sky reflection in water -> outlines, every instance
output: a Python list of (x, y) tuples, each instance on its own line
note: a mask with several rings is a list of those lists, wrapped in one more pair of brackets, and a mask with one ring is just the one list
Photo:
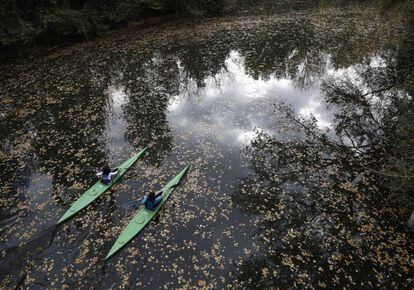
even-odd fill
[(121, 160), (120, 157), (127, 157), (125, 156), (120, 156), (119, 151), (124, 151), (131, 152), (131, 147), (125, 138), (125, 129), (126, 131), (124, 116), (124, 112), (123, 108), (125, 104), (129, 101), (128, 94), (125, 92), (123, 87), (110, 86), (106, 92), (108, 95), (107, 105), (106, 126), (106, 139), (105, 143), (107, 148), (107, 156), (109, 156), (111, 162), (115, 162)]
[(332, 119), (332, 114), (321, 101), (320, 92), (317, 87), (297, 88), (293, 80), (286, 78), (279, 79), (272, 76), (266, 80), (260, 78), (256, 80), (245, 72), (243, 57), (236, 51), (231, 51), (225, 62), (225, 68), (218, 74), (204, 79), (205, 87), (198, 88), (194, 81), (190, 80), (188, 85), (180, 91), (180, 94), (172, 97), (168, 106), (168, 117), (172, 126), (176, 130), (192, 130), (196, 136), (198, 132), (207, 133), (218, 142), (229, 144), (238, 147), (248, 144), (255, 136), (255, 128), (272, 133), (275, 126), (275, 112), (273, 104), (278, 103), (285, 103), (291, 105), (297, 113), (304, 115), (313, 115), (321, 128), (329, 127)]

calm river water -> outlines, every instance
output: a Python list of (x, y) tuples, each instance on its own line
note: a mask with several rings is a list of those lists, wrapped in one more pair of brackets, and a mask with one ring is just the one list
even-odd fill
[[(274, 15), (229, 17), (191, 24), (179, 21), (140, 31), (130, 30), (60, 50), (47, 56), (1, 67), (0, 80), (1, 167), (0, 180), (0, 284), (2, 288), (20, 287), (33, 289), (48, 288), (156, 288), (293, 287), (397, 287), (413, 287), (413, 255), (398, 249), (409, 247), (410, 241), (404, 232), (393, 233), (396, 243), (390, 255), (402, 257), (397, 268), (388, 268), (375, 263), (375, 254), (385, 258), (388, 254), (363, 249), (352, 258), (355, 248), (339, 246), (351, 236), (342, 236), (328, 210), (315, 217), (313, 210), (296, 212), (302, 206), (279, 203), (309, 192), (299, 183), (286, 185), (282, 190), (292, 195), (271, 204), (265, 195), (274, 189), (264, 163), (250, 161), (254, 158), (250, 145), (263, 133), (279, 141), (303, 137), (291, 134), (278, 105), (287, 104), (294, 116), (313, 117), (316, 128), (335, 139), (335, 122), (341, 106), (326, 101), (326, 82), (340, 79), (356, 85), (364, 93), (368, 91), (364, 72), (386, 68), (393, 65), (410, 26), (405, 14), (407, 2), (401, 1), (391, 7), (369, 4), (351, 4), (344, 6), (321, 6)], [(159, 221), (151, 224), (120, 252), (108, 261), (104, 261), (107, 252), (137, 209), (125, 204), (159, 188), (187, 164), (191, 165), (188, 174), (159, 213)], [(71, 203), (96, 181), (94, 174), (106, 161), (114, 167), (148, 145), (148, 154), (131, 168), (121, 182), (71, 220), (60, 226), (54, 225)], [(318, 247), (333, 236), (340, 237), (338, 243), (322, 250)], [(299, 236), (307, 248), (303, 248), (286, 239)], [(352, 225), (358, 219), (348, 213), (347, 225)], [(364, 270), (374, 268), (376, 273), (361, 274)], [(356, 229), (351, 237), (357, 239), (360, 234)], [(313, 231), (302, 227), (311, 223)], [(284, 253), (275, 258), (274, 250)]]

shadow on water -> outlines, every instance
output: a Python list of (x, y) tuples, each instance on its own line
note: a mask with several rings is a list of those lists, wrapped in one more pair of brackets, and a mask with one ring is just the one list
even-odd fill
[[(412, 244), (402, 222), (412, 203), (410, 197), (399, 194), (413, 189), (401, 172), (407, 172), (408, 165), (402, 164), (412, 145), (406, 142), (412, 135), (412, 87), (413, 71), (412, 18), (408, 17), (409, 0), (386, 6), (380, 1), (347, 6), (314, 5), (305, 11), (292, 11), (276, 16), (209, 20), (202, 25), (172, 27), (161, 31), (113, 37), (72, 47), (31, 64), (19, 64), (1, 71), (0, 84), (3, 93), (0, 112), (2, 146), (0, 153), (1, 206), (0, 277), (2, 287), (36, 287), (40, 285), (59, 288), (116, 287), (168, 288), (175, 287), (306, 287), (412, 287)], [(152, 224), (106, 265), (102, 258), (136, 210), (119, 207), (162, 185), (186, 164), (191, 164), (191, 171)], [(149, 146), (149, 154), (132, 168), (119, 184), (72, 220), (50, 232), (54, 224), (72, 202), (94, 182), (94, 170), (107, 163), (115, 166), (145, 146)], [(383, 173), (402, 177), (386, 179)], [(395, 213), (395, 208), (405, 208), (401, 215)]]

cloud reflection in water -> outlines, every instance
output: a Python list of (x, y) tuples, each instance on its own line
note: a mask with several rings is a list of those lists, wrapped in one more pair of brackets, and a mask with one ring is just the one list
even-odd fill
[(228, 56), (225, 68), (219, 73), (204, 80), (205, 87), (197, 87), (194, 80), (188, 79), (186, 85), (181, 87), (180, 94), (171, 98), (168, 108), (170, 125), (176, 130), (192, 131), (194, 139), (206, 134), (218, 142), (227, 143), (239, 147), (249, 143), (255, 136), (255, 127), (272, 133), (276, 119), (276, 114), (272, 105), (276, 103), (286, 103), (292, 106), (294, 110), (300, 114), (312, 114), (317, 120), (320, 127), (329, 127), (332, 119), (332, 114), (320, 100), (321, 92), (317, 87), (297, 88), (293, 80), (286, 78), (277, 78), (273, 76), (266, 80), (261, 78), (256, 80), (246, 73), (243, 57), (236, 51), (231, 51)]

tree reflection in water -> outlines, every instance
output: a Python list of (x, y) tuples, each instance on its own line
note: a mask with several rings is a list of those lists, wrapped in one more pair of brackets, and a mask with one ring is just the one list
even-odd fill
[(258, 131), (258, 136), (244, 149), (244, 153), (254, 174), (241, 182), (232, 198), (233, 202), (247, 212), (260, 216), (256, 225), (259, 229), (258, 236), (264, 247), (264, 256), (240, 261), (238, 265), (239, 274), (237, 280), (239, 284), (249, 288), (274, 286), (281, 287), (309, 287), (335, 288), (339, 286), (356, 287), (378, 287), (391, 288), (412, 286), (412, 233), (406, 231), (405, 223), (414, 201), (412, 194), (413, 162), (412, 158), (414, 129), (413, 122), (414, 103), (412, 97), (412, 72), (413, 58), (403, 64), (398, 59), (408, 54), (404, 51), (399, 55), (388, 55), (376, 58), (354, 67), (343, 74), (338, 74), (326, 79), (322, 85), (325, 102), (336, 109), (331, 132), (320, 129), (315, 118), (299, 116), (287, 105), (277, 105), (276, 114), (281, 115), (276, 135)]

